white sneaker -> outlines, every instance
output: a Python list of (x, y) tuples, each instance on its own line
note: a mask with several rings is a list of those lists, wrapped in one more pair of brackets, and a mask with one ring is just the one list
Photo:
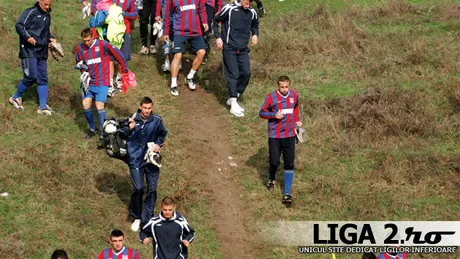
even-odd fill
[(237, 117), (242, 117), (244, 116), (244, 112), (241, 109), (241, 108), (237, 102), (233, 102), (231, 106), (230, 113), (236, 116)]
[(19, 109), (24, 110), (24, 107), (22, 105), (22, 97), (21, 97), (14, 99), (12, 98), (14, 97), (10, 97), (9, 99), (9, 103), (13, 105), (16, 109)]
[(45, 109), (38, 108), (37, 113), (39, 114), (48, 115), (48, 116), (52, 115), (53, 112), (47, 104)]
[(164, 73), (165, 72), (166, 72), (170, 71), (170, 61), (168, 60), (166, 60), (162, 67)]
[(151, 55), (152, 54), (156, 54), (157, 52), (155, 45), (150, 45), (149, 50)]
[(140, 228), (141, 219), (140, 221), (140, 219), (136, 219), (136, 221), (135, 219), (131, 226), (131, 230), (135, 232), (138, 232)]
[[(231, 98), (229, 98), (226, 103), (228, 106), (231, 106)], [(246, 111), (245, 110), (243, 107), (239, 106), (242, 112)]]
[(171, 87), (171, 94), (174, 96), (179, 96), (179, 92), (177, 88), (177, 86), (173, 86), (175, 87)]
[(140, 54), (147, 55), (149, 54), (149, 48), (145, 47), (147, 46), (142, 46), (140, 52)]
[(195, 91), (196, 87), (195, 82), (193, 78), (186, 78), (186, 83), (188, 84), (188, 88), (193, 91), (194, 89)]

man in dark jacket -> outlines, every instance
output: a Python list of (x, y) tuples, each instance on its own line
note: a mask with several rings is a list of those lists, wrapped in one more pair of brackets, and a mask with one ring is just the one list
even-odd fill
[[(216, 40), (216, 44), (218, 48), (223, 50), (224, 73), (227, 80), (230, 94), (227, 105), (231, 106), (230, 112), (235, 116), (240, 117), (244, 116), (244, 109), (238, 104), (237, 99), (245, 90), (249, 82), (251, 73), (250, 67), (248, 42), (252, 32), (252, 47), (258, 43), (259, 30), (258, 32), (259, 23), (256, 11), (250, 6), (251, 0), (242, 0), (227, 5), (218, 13), (217, 13), (213, 23), (213, 30)], [(219, 23), (222, 23), (222, 33), (219, 29)]]
[[(152, 113), (152, 109), (153, 103), (151, 98), (144, 96), (141, 100), (139, 110), (128, 119), (130, 125), (120, 130), (120, 133), (127, 138), (127, 156), (133, 187), (129, 208), (129, 213), (134, 219), (131, 229), (138, 232), (141, 222), (145, 225), (153, 215), (153, 210), (156, 202), (157, 194), (157, 185), (159, 177), (159, 168), (153, 164), (148, 162), (145, 155), (150, 151), (159, 152), (165, 140), (167, 134), (167, 130), (164, 126), (161, 117)], [(147, 184), (147, 195), (143, 203), (144, 208), (142, 210), (142, 203), (144, 183), (144, 175), (145, 173)]]
[[(169, 197), (164, 197), (161, 202), (161, 211), (158, 215), (151, 218), (149, 222), (144, 226), (139, 235), (140, 241), (144, 244), (149, 244), (151, 240), (153, 243), (153, 258), (160, 259), (186, 259), (188, 256), (188, 248), (194, 237), (194, 231), (187, 221), (179, 212), (175, 211), (176, 207), (173, 199)], [(151, 236), (153, 240), (150, 239)]]
[(56, 41), (50, 32), (51, 15), (50, 17), (52, 0), (39, 0), (34, 6), (27, 9), (23, 12), (15, 26), (20, 39), (19, 57), (21, 60), (23, 74), (23, 78), (20, 82), (17, 91), (13, 96), (9, 98), (9, 101), (15, 108), (23, 110), (22, 101), (22, 96), (26, 89), (35, 83), (38, 84), (37, 90), (39, 99), (39, 106), (37, 113), (51, 116), (52, 112), (47, 104), (48, 94), (48, 86), (47, 63), (49, 43)]

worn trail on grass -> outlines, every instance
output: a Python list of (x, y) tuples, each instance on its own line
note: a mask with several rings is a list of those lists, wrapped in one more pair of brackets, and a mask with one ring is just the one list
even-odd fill
[(185, 127), (181, 139), (185, 139), (188, 143), (190, 153), (187, 158), (189, 175), (193, 175), (190, 184), (203, 190), (209, 200), (208, 205), (213, 216), (212, 220), (218, 237), (222, 252), (229, 258), (255, 258), (246, 226), (249, 216), (245, 210), (243, 201), (240, 197), (242, 190), (233, 172), (238, 169), (229, 163), (239, 163), (234, 159), (228, 159), (232, 154), (232, 146), (230, 138), (230, 126), (222, 116), (215, 97), (201, 88), (193, 92), (181, 87), (180, 100), (182, 123)]

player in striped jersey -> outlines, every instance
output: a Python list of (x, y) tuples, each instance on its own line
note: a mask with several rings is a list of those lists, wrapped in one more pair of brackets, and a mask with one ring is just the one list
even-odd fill
[(153, 217), (143, 228), (139, 234), (140, 241), (144, 244), (149, 244), (151, 240), (149, 237), (153, 237), (153, 258), (158, 259), (162, 259), (181, 258), (186, 259), (188, 256), (188, 249), (194, 237), (194, 231), (187, 221), (179, 212), (175, 211), (176, 207), (174, 200), (169, 197), (164, 197), (161, 202), (161, 211), (158, 215)]
[(213, 29), (212, 24), (213, 21), (216, 13), (220, 12), (220, 11), (224, 5), (224, 1), (222, 0), (205, 0), (205, 9), (207, 17), (207, 24), (211, 27), (204, 34), (204, 38), (206, 47), (206, 51), (205, 58), (203, 63), (207, 62), (207, 60), (211, 50), (210, 39), (211, 41), (212, 29)]
[(174, 31), (174, 46), (172, 52), (174, 56), (171, 66), (171, 94), (176, 96), (180, 95), (177, 88), (177, 77), (182, 56), (185, 51), (185, 42), (189, 41), (193, 52), (197, 55), (192, 63), (192, 67), (186, 78), (186, 82), (190, 90), (195, 90), (194, 76), (203, 61), (206, 52), (202, 28), (207, 32), (208, 28), (206, 12), (204, 10), (204, 0), (168, 0), (166, 3), (166, 11), (164, 17), (165, 19), (163, 24), (165, 32), (163, 38), (166, 42), (169, 38), (170, 27), (168, 26), (172, 19), (172, 23)]
[(82, 102), (85, 118), (87, 119), (90, 129), (85, 139), (89, 139), (96, 135), (97, 132), (93, 117), (93, 113), (91, 105), (94, 98), (98, 114), (99, 123), (101, 131), (100, 141), (102, 145), (102, 130), (104, 121), (106, 118), (105, 106), (108, 90), (110, 83), (109, 68), (110, 70), (110, 57), (114, 57), (120, 64), (123, 72), (128, 73), (128, 66), (125, 58), (121, 51), (106, 41), (93, 38), (92, 30), (89, 28), (81, 30), (81, 35), (83, 42), (76, 47), (76, 54), (75, 59), (77, 64), (81, 61), (89, 68), (86, 70), (82, 69), (81, 72), (88, 72), (91, 79), (89, 85), (88, 91), (82, 90)]
[(124, 244), (125, 240), (124, 235), (122, 231), (117, 229), (114, 229), (111, 233), (110, 237), (109, 242), (111, 246), (110, 248), (107, 248), (102, 251), (101, 252), (97, 258), (98, 259), (140, 259), (140, 257), (136, 250), (129, 248), (125, 247)]
[(379, 255), (378, 259), (406, 259), (406, 254), (404, 253), (388, 253), (384, 252)]
[(269, 155), (269, 181), (266, 187), (272, 192), (275, 184), (275, 175), (280, 163), (280, 156), (283, 155), (284, 163), (284, 190), (283, 203), (292, 203), (291, 190), (294, 174), (295, 146), (296, 133), (295, 126), (301, 127), (302, 123), (300, 120), (298, 105), (298, 93), (290, 89), (290, 79), (286, 76), (281, 76), (278, 80), (278, 90), (268, 94), (259, 113), (260, 118), (268, 119)]

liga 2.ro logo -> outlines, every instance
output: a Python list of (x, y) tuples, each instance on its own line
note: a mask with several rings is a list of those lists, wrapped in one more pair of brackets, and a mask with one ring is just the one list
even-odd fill
[(386, 221), (358, 221), (354, 222), (340, 221), (335, 222), (329, 221), (314, 222), (310, 221), (279, 221), (275, 222), (269, 222), (267, 226), (267, 239), (281, 245), (296, 246), (460, 246), (460, 221), (396, 221), (392, 222)]
[[(360, 224), (360, 231), (358, 231), (358, 224), (350, 223), (346, 223), (341, 225), (333, 223), (328, 223), (326, 231), (330, 233), (327, 239), (320, 239), (320, 224), (313, 224), (313, 241), (314, 245), (334, 245), (339, 244), (339, 241), (344, 244), (349, 245), (361, 245), (367, 242), (372, 245), (376, 245), (377, 243), (374, 231), (380, 231), (380, 229), (374, 230), (371, 224), (367, 223)], [(430, 231), (428, 232), (418, 231), (413, 227), (400, 227), (395, 223), (388, 223), (383, 225), (384, 230), (391, 230), (388, 236), (384, 238), (383, 245), (402, 245), (406, 242), (411, 240), (414, 245), (439, 245), (441, 242), (444, 236), (453, 235), (457, 232), (455, 231)], [(398, 236), (403, 236), (402, 239), (395, 238)]]

